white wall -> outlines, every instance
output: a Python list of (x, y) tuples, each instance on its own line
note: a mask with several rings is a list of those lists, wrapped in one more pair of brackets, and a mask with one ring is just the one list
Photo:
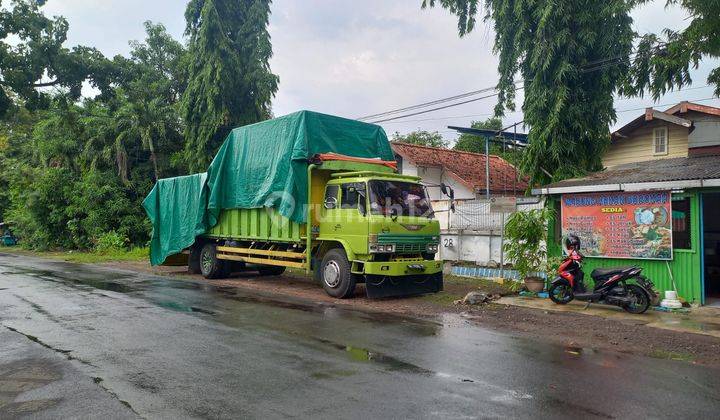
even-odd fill
[[(419, 167), (407, 160), (403, 159), (402, 164), (402, 175), (418, 176), (422, 178), (422, 182), (431, 185), (437, 185), (444, 183), (454, 189), (455, 193), (455, 198), (460, 200), (475, 199), (475, 194), (463, 184), (459, 182), (440, 167)], [(428, 187), (429, 196), (432, 201), (448, 199), (441, 192), (439, 187)]]
[(439, 258), (446, 261), (462, 261), (471, 262), (480, 266), (499, 266), (500, 261), (501, 239), (500, 232), (485, 232), (461, 231), (445, 230), (441, 235)]

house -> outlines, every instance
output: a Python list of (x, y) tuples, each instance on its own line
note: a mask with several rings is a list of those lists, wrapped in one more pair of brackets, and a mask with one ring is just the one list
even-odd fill
[(605, 170), (581, 178), (565, 180), (535, 189), (534, 193), (549, 196), (558, 216), (550, 228), (549, 250), (551, 254), (560, 255), (562, 237), (571, 233), (580, 236), (586, 256), (585, 271), (589, 273), (593, 268), (632, 265), (642, 266), (644, 275), (651, 279), (659, 290), (676, 290), (685, 301), (700, 304), (720, 305), (720, 217), (716, 216), (720, 207), (720, 108), (686, 102), (682, 102), (664, 111), (650, 109), (613, 133), (610, 145), (602, 158)]
[(649, 108), (641, 115), (612, 134), (610, 147), (603, 157), (603, 166), (609, 167), (636, 162), (681, 157), (686, 157), (706, 155), (717, 155), (720, 151), (720, 108), (696, 104), (688, 102), (682, 102), (665, 111), (661, 111)]
[[(502, 242), (501, 229), (504, 218), (502, 214), (490, 213), (488, 203), (484, 200), (488, 187), (492, 196), (523, 196), (528, 186), (527, 180), (518, 177), (516, 168), (507, 161), (496, 155), (489, 155), (489, 163), (483, 154), (423, 146), (401, 142), (391, 142), (399, 170), (403, 174), (421, 177), (423, 183), (428, 186), (428, 192), (437, 218), (442, 228), (439, 258), (445, 260), (468, 261), (480, 265), (497, 265), (501, 260), (500, 251)], [(443, 195), (439, 187), (442, 182), (455, 190), (455, 211), (451, 212), (447, 195)], [(536, 199), (530, 206), (542, 206)], [(486, 175), (488, 171), (490, 175), (488, 184)]]
[[(483, 154), (424, 146), (401, 142), (392, 142), (391, 145), (398, 163), (398, 169), (402, 174), (420, 176), (427, 185), (439, 185), (443, 183), (452, 187), (455, 191), (455, 199), (460, 200), (472, 200), (485, 195), (488, 185), (486, 179), (486, 156)], [(491, 195), (508, 195), (519, 196), (523, 195), (528, 185), (525, 180), (519, 178), (515, 167), (501, 157), (494, 155), (489, 155), (489, 188)], [(431, 200), (446, 200), (439, 188), (431, 187), (429, 193)]]

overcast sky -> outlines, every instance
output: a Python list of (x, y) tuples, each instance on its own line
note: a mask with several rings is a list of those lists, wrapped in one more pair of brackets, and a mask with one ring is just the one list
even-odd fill
[[(497, 83), (497, 59), (492, 53), (493, 31), (488, 27), (480, 24), (473, 34), (462, 39), (457, 36), (456, 19), (443, 9), (420, 9), (421, 0), (274, 0), (270, 28), (274, 53), (271, 64), (273, 72), (280, 76), (280, 88), (272, 106), (276, 116), (307, 109), (354, 118), (493, 86)], [(185, 0), (48, 0), (45, 10), (48, 15), (64, 15), (70, 24), (68, 45), (82, 44), (96, 47), (109, 56), (129, 53), (128, 41), (144, 39), (143, 21), (162, 22), (177, 39), (183, 38)], [(448, 109), (382, 124), (389, 135), (397, 131), (404, 133), (417, 129), (436, 131), (451, 139), (456, 135), (447, 129), (448, 124), (469, 126), (471, 121), (488, 118), (495, 103), (495, 97)], [(634, 12), (635, 29), (641, 32), (656, 32), (666, 27), (680, 29), (687, 25), (686, 14), (680, 8), (665, 9), (663, 0), (649, 4)], [(672, 93), (658, 101), (658, 105), (671, 104), (680, 100), (698, 100), (712, 97), (712, 87), (705, 87), (707, 74), (718, 62), (704, 62), (693, 74), (694, 84), (690, 89)], [(642, 108), (653, 104), (647, 99), (621, 99), (616, 102), (620, 125), (643, 113)], [(505, 116), (506, 126), (523, 119), (520, 112)], [(700, 103), (720, 106), (720, 101), (715, 99)]]

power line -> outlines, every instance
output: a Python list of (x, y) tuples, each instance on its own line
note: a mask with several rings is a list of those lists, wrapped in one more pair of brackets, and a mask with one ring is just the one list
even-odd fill
[[(712, 97), (697, 99), (691, 99), (687, 101), (689, 102), (702, 102), (710, 100), (716, 100), (720, 99), (719, 97), (714, 96)], [(639, 108), (634, 108), (621, 110), (617, 110), (616, 113), (622, 113), (636, 111), (640, 110), (644, 110), (649, 107), (637, 107)], [(677, 104), (677, 102), (669, 102), (671, 103), (659, 104), (655, 104), (652, 106), (657, 107), (663, 107)]]
[(480, 94), (496, 90), (498, 86), (493, 86), (449, 97), (439, 99), (419, 104), (375, 114), (369, 115), (363, 117), (355, 118), (358, 120), (363, 120), (377, 118), (381, 118), (390, 115), (413, 110), (439, 104)]
[[(497, 96), (500, 93), (493, 93), (495, 94), (487, 95), (482, 97), (476, 98), (439, 107), (426, 110), (420, 111), (413, 113), (389, 118), (380, 120), (372, 121), (370, 122), (375, 124), (394, 120), (423, 114), (457, 106)], [(514, 87), (513, 91), (522, 89), (522, 87)]]
[[(465, 118), (480, 117), (485, 116), (491, 116), (495, 114), (491, 112), (486, 113), (471, 114), (440, 117), (419, 119), (395, 121), (389, 121), (385, 124), (398, 124), (416, 122), (439, 121), (456, 119)], [(685, 91), (696, 90), (710, 87), (712, 86), (707, 84), (702, 86), (692, 87), (677, 89), (667, 93), (668, 94)], [(635, 97), (626, 97), (624, 98), (616, 99), (615, 102), (621, 102), (636, 99)], [(515, 111), (508, 114), (520, 113), (523, 111)], [(656, 105), (659, 106), (665, 106), (663, 105)]]
[[(497, 86), (486, 88), (479, 90), (466, 93), (406, 107), (358, 118), (358, 120), (363, 120), (375, 118), (383, 118), (370, 122), (375, 123), (386, 122), (408, 117), (427, 113), (449, 108), (462, 105), (495, 96), (500, 92), (494, 94), (455, 103), (440, 107), (389, 118), (384, 118), (391, 115), (423, 108), (430, 106), (476, 95), (482, 93), (497, 90)], [(639, 55), (639, 51), (636, 50), (626, 55), (620, 55), (597, 60), (584, 65), (579, 72), (586, 73), (596, 71), (616, 65), (623, 59)], [(664, 42), (650, 49), (650, 51), (656, 50), (666, 46)], [(514, 81), (514, 90), (518, 90), (523, 88), (516, 86), (523, 81)]]

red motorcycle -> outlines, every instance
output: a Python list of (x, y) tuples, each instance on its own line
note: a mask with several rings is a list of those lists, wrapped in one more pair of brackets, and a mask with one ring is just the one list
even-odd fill
[[(584, 282), (584, 273), (582, 269), (582, 255), (579, 251), (580, 247), (580, 239), (574, 235), (569, 235), (565, 242), (568, 255), (557, 269), (559, 274), (551, 283), (549, 294), (550, 299), (557, 304), (566, 304), (575, 299), (586, 301), (590, 304), (595, 302), (619, 306), (628, 312), (635, 314), (642, 314), (648, 309), (654, 296), (657, 296), (652, 282), (641, 274), (642, 268), (636, 266), (602, 269), (594, 269), (590, 275), (594, 281), (594, 287), (592, 291), (587, 291)], [(628, 280), (635, 283), (628, 284)]]

